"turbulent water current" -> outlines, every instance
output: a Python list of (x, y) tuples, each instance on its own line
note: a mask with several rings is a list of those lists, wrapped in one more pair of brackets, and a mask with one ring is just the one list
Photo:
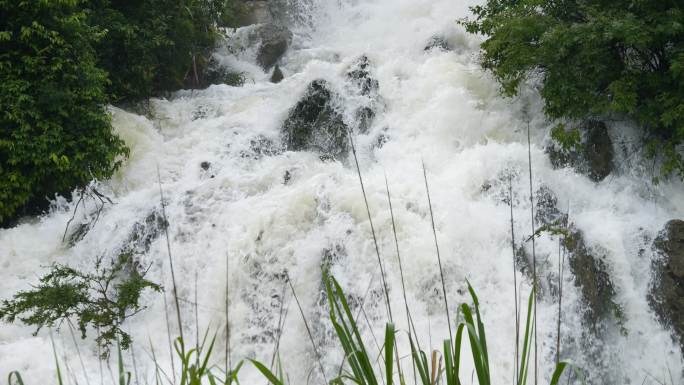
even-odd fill
[[(653, 167), (634, 148), (630, 125), (618, 122), (609, 125), (619, 167), (599, 184), (570, 168), (553, 169), (545, 150), (552, 124), (546, 120), (533, 85), (513, 100), (499, 97), (497, 84), (477, 63), (480, 38), (468, 34), (456, 23), (476, 1), (432, 0), (326, 0), (297, 6), (292, 22), (293, 42), (280, 64), (286, 79), (275, 85), (255, 63), (254, 48), (234, 49), (251, 27), (230, 32), (229, 42), (215, 53), (222, 63), (247, 74), (244, 86), (215, 85), (200, 91), (183, 91), (151, 102), (151, 113), (144, 116), (112, 108), (114, 128), (131, 149), (130, 158), (111, 180), (98, 182), (94, 187), (113, 201), (105, 204), (94, 196), (73, 200), (57, 199), (49, 213), (0, 232), (0, 297), (6, 298), (33, 285), (50, 264), (61, 263), (89, 271), (97, 258), (133, 250), (141, 266), (149, 267), (148, 278), (167, 288), (168, 322), (162, 294), (147, 292), (141, 301), (149, 308), (127, 320), (123, 328), (133, 336), (133, 351), (123, 352), (127, 370), (136, 372), (132, 382), (154, 383), (151, 345), (164, 373), (171, 373), (167, 326), (177, 335), (166, 239), (162, 229), (160, 179), (186, 338), (194, 343), (196, 331), (218, 331), (214, 362), (223, 367), (226, 332), (225, 294), (229, 296), (231, 362), (250, 357), (270, 363), (278, 334), (281, 302), (285, 304), (278, 352), (291, 384), (322, 383), (322, 378), (308, 334), (285, 278), (290, 276), (320, 353), (327, 378), (335, 376), (344, 355), (333, 336), (322, 291), (321, 266), (328, 265), (349, 296), (358, 300), (371, 288), (359, 325), (373, 355), (387, 319), (376, 251), (353, 157), (325, 161), (317, 152), (282, 150), (284, 120), (313, 80), (324, 79), (336, 96), (334, 102), (353, 134), (380, 254), (383, 259), (401, 354), (408, 355), (407, 327), (385, 180), (391, 192), (408, 302), (423, 348), (439, 348), (448, 332), (422, 164), (426, 170), (451, 314), (455, 317), (459, 303), (470, 302), (466, 280), (476, 289), (486, 327), (493, 383), (512, 383), (514, 369), (515, 315), (509, 186), (512, 190), (515, 242), (521, 245), (531, 234), (527, 131), (530, 127), (533, 188), (552, 192), (558, 212), (569, 213), (570, 222), (583, 232), (586, 245), (599, 253), (613, 284), (621, 318), (598, 333), (590, 330), (583, 315), (587, 306), (566, 260), (564, 267), (560, 358), (574, 362), (593, 384), (683, 383), (681, 350), (650, 309), (647, 293), (653, 280), (651, 242), (669, 219), (684, 217), (684, 190), (678, 181), (652, 184)], [(50, 330), (38, 332), (20, 324), (1, 324), (0, 329), (0, 379), (14, 369), (21, 372), (26, 384), (57, 384)], [(553, 283), (558, 280), (558, 238), (544, 233), (535, 241), (538, 266), (545, 288), (538, 304), (538, 349), (541, 383), (549, 383), (556, 357), (558, 302)], [(84, 341), (64, 324), (51, 334), (64, 375), (69, 383), (112, 384), (116, 371), (115, 353), (109, 363), (98, 361), (92, 330)], [(346, 74), (362, 54), (368, 57), (370, 75), (380, 85), (373, 100), (357, 93)], [(355, 110), (371, 103), (377, 115), (366, 132), (357, 131)], [(245, 385), (266, 382), (247, 364), (239, 375)], [(470, 357), (465, 353), (461, 376), (464, 383), (476, 382)], [(524, 304), (531, 287), (529, 279), (518, 271), (519, 294)], [(441, 36), (450, 49), (424, 49), (434, 36)], [(64, 241), (65, 227), (76, 211)]]

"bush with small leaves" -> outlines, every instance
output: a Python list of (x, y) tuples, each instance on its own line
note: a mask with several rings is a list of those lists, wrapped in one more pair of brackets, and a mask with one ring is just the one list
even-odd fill
[(118, 340), (124, 350), (131, 344), (131, 338), (121, 327), (124, 321), (145, 308), (140, 302), (142, 293), (147, 289), (158, 292), (162, 290), (159, 285), (145, 279), (145, 273), (131, 254), (121, 254), (111, 261), (110, 266), (104, 266), (102, 258), (98, 259), (94, 273), (86, 273), (64, 265), (54, 265), (49, 273), (40, 278), (39, 284), (30, 290), (16, 293), (12, 300), (4, 300), (0, 305), (0, 321), (13, 322), (18, 320), (27, 325), (36, 327), (36, 335), (43, 327), (58, 327), (64, 322), (75, 320), (84, 339), (89, 326), (99, 331), (96, 340), (104, 355), (108, 354), (110, 346)]

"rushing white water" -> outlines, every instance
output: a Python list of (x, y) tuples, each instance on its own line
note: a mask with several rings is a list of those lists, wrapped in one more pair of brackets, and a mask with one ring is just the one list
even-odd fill
[[(323, 357), (328, 379), (336, 374), (342, 355), (333, 338), (321, 297), (321, 264), (330, 257), (333, 272), (349, 295), (363, 296), (370, 282), (374, 290), (365, 305), (369, 323), (361, 322), (371, 352), (377, 352), (368, 324), (379, 337), (386, 321), (378, 264), (354, 162), (321, 161), (316, 153), (291, 152), (257, 155), (252, 142), (265, 138), (280, 144), (282, 122), (312, 80), (325, 78), (337, 93), (347, 121), (352, 123), (355, 107), (367, 102), (353, 93), (344, 73), (364, 53), (370, 59), (372, 76), (379, 81), (378, 115), (368, 133), (355, 135), (361, 169), (390, 289), (395, 322), (400, 330), (407, 330), (385, 186), (386, 173), (393, 200), (409, 303), (423, 347), (438, 348), (448, 335), (421, 162), (427, 170), (451, 313), (455, 317), (460, 302), (468, 302), (466, 278), (478, 292), (486, 328), (494, 383), (510, 383), (514, 367), (514, 303), (509, 208), (501, 199), (509, 189), (501, 176), (513, 173), (515, 229), (518, 240), (530, 235), (527, 124), (531, 126), (533, 185), (549, 187), (591, 247), (601, 248), (623, 312), (625, 334), (611, 329), (599, 338), (583, 332), (581, 295), (566, 265), (564, 283), (561, 359), (571, 360), (588, 373), (590, 383), (634, 384), (683, 381), (681, 351), (647, 306), (647, 291), (652, 278), (650, 242), (669, 219), (684, 217), (684, 190), (678, 181), (651, 186), (649, 171), (631, 150), (618, 151), (621, 167), (598, 185), (570, 169), (554, 170), (543, 150), (551, 124), (544, 120), (538, 98), (532, 91), (514, 100), (500, 98), (494, 81), (477, 66), (478, 37), (469, 36), (454, 21), (467, 15), (470, 2), (441, 0), (376, 0), (339, 2), (330, 0), (305, 8), (309, 25), (297, 25), (293, 47), (283, 59), (284, 81), (274, 85), (254, 63), (250, 49), (237, 56), (219, 52), (223, 61), (249, 74), (244, 87), (214, 86), (202, 91), (180, 92), (171, 100), (154, 100), (152, 119), (113, 109), (114, 127), (131, 149), (131, 158), (112, 180), (100, 183), (98, 188), (112, 198), (91, 230), (74, 247), (63, 244), (62, 235), (76, 203), (58, 200), (51, 214), (0, 232), (0, 297), (5, 298), (35, 282), (47, 265), (56, 262), (91, 270), (96, 257), (116, 255), (136, 233), (151, 230), (139, 224), (160, 208), (157, 166), (165, 196), (171, 246), (182, 305), (186, 338), (194, 342), (196, 325), (192, 302), (197, 294), (199, 330), (218, 330), (216, 362), (223, 366), (225, 282), (230, 292), (231, 361), (249, 357), (271, 362), (286, 270), (292, 280)], [(5, 324), (0, 325), (0, 379), (16, 369), (28, 384), (56, 383), (49, 332)], [(150, 307), (124, 325), (133, 337), (139, 383), (154, 382), (150, 343), (166, 374), (171, 372), (162, 295), (150, 293), (143, 300)], [(286, 313), (279, 355), (292, 384), (322, 383), (306, 330), (290, 292), (285, 290)], [(66, 325), (53, 335), (59, 357), (71, 382), (85, 383), (82, 359), (90, 383), (112, 383), (116, 360), (102, 370), (92, 338), (78, 341), (78, 352)], [(538, 306), (540, 376), (548, 383), (555, 358), (557, 301), (547, 294)], [(154, 239), (139, 261), (150, 266), (149, 278), (171, 288), (166, 242), (163, 235)], [(557, 238), (544, 235), (536, 244), (544, 275), (557, 271)], [(446, 36), (452, 51), (423, 50), (434, 35)], [(240, 378), (246, 384), (263, 382), (252, 368), (245, 367)], [(621, 124), (610, 127), (614, 141), (629, 135), (630, 128)], [(95, 202), (87, 200), (86, 210), (79, 209), (73, 225), (90, 220), (83, 213), (93, 211)], [(470, 359), (464, 353), (463, 382), (473, 379)], [(401, 354), (409, 354), (404, 332), (399, 337)], [(530, 283), (520, 276), (523, 298), (529, 293)], [(133, 370), (133, 357), (126, 353), (127, 370)], [(387, 140), (383, 146), (374, 145), (382, 133)], [(169, 307), (170, 321), (175, 332), (174, 314)], [(206, 171), (200, 163), (211, 162)]]

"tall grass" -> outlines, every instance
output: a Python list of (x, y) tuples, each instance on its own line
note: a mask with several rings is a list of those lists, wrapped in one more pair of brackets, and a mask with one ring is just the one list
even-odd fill
[(381, 256), (374, 227), (366, 193), (360, 168), (355, 145), (353, 140), (351, 131), (348, 131), (348, 135), (351, 148), (362, 193), (366, 209), (374, 245), (380, 270), (384, 293), (389, 320), (393, 323), (393, 318), (389, 296), (388, 285), (387, 285), (384, 267)]
[[(529, 183), (531, 223), (532, 258), (533, 272), (533, 287), (538, 288), (537, 275), (535, 237), (536, 230), (535, 225), (534, 203), (533, 188), (533, 173), (532, 164), (530, 123), (528, 119), (527, 124), (528, 159), (529, 177)], [(538, 381), (538, 361), (537, 330), (536, 321), (534, 324), (534, 384), (537, 385)], [(537, 318), (537, 297), (535, 293), (534, 299), (533, 312), (535, 322)]]
[[(400, 358), (396, 354), (396, 341), (398, 332), (392, 323), (386, 323), (383, 343), (380, 348), (382, 357), (381, 366), (369, 351), (341, 286), (334, 277), (325, 272), (323, 279), (328, 300), (331, 325), (337, 337), (337, 341), (345, 354), (344, 368), (339, 375), (329, 381), (325, 378), (325, 384), (336, 385), (348, 384), (375, 385), (406, 385), (406, 379), (400, 376), (395, 380)], [(478, 385), (492, 385), (491, 366), (484, 321), (481, 316), (479, 299), (473, 287), (467, 282), (472, 304), (463, 303), (458, 308), (460, 321), (456, 326), (456, 340), (445, 339), (440, 355), (444, 358), (443, 367), (435, 352), (432, 356), (432, 360), (428, 362), (428, 355), (416, 346), (413, 333), (409, 333), (412, 360), (417, 372), (416, 385), (435, 385), (443, 381), (445, 385), (462, 385), (460, 372), (463, 355), (463, 338), (467, 337)], [(242, 361), (233, 369), (212, 367), (216, 334), (209, 340), (207, 331), (201, 341), (196, 343), (196, 347), (188, 349), (182, 337), (177, 337), (174, 342), (175, 355), (180, 364), (177, 383), (164, 374), (169, 384), (190, 385), (199, 385), (206, 383), (213, 385), (224, 385), (239, 384), (238, 373), (243, 365)], [(523, 341), (521, 347), (521, 360), (516, 385), (526, 385), (533, 347), (533, 332), (534, 324), (533, 307), (535, 292), (534, 286), (528, 298)], [(275, 373), (260, 361), (248, 360), (272, 385), (285, 385), (287, 381), (279, 358)], [(117, 385), (130, 385), (132, 373), (126, 371), (122, 354), (118, 348)], [(568, 363), (559, 362), (553, 373), (550, 385), (557, 385)], [(65, 385), (56, 349), (53, 344), (57, 384)], [(8, 379), (9, 385), (26, 385), (19, 372), (10, 372)], [(161, 383), (160, 366), (152, 348), (152, 355), (155, 367), (157, 383)], [(315, 353), (318, 358), (318, 352), (309, 329)], [(324, 370), (322, 363), (317, 362), (323, 374)]]
[[(421, 349), (419, 339), (408, 304), (403, 268), (389, 186), (386, 180), (387, 199), (389, 204), (408, 327), (406, 333), (411, 351), (409, 358), (414, 368), (414, 385), (462, 385), (461, 372), (464, 354), (471, 357), (478, 385), (492, 385), (492, 369), (485, 324), (481, 314), (479, 298), (471, 284), (466, 282), (471, 302), (458, 305), (456, 321), (450, 317), (446, 281), (441, 259), (426, 169), (423, 164), (423, 173), (444, 298), (445, 314), (448, 322), (449, 336), (443, 340), (442, 348), (428, 353)], [(406, 379), (402, 374), (397, 340), (403, 334), (395, 328), (391, 313), (385, 273), (372, 222), (371, 227), (382, 276), (386, 304), (388, 308), (388, 321), (385, 326), (382, 344), (376, 342), (377, 356), (370, 352), (358, 325), (358, 320), (363, 308), (354, 316), (342, 287), (326, 268), (322, 273), (328, 303), (331, 327), (345, 355), (337, 376), (328, 380), (316, 342), (290, 277), (286, 275), (286, 281), (299, 308), (324, 384), (335, 385), (351, 384), (368, 385), (406, 385)], [(270, 367), (257, 360), (239, 361), (233, 369), (230, 354), (230, 333), (228, 313), (228, 286), (226, 286), (226, 347), (223, 368), (215, 364), (219, 359), (215, 355), (216, 332), (209, 340), (209, 327), (200, 342), (196, 297), (194, 311), (196, 327), (195, 344), (187, 344), (183, 334), (178, 294), (176, 289), (169, 238), (167, 233), (167, 244), (174, 288), (173, 292), (180, 335), (173, 340), (172, 375), (168, 375), (161, 368), (152, 345), (150, 347), (157, 385), (226, 385), (239, 384), (238, 375), (245, 362), (250, 363), (271, 385), (284, 385), (289, 383), (280, 358), (279, 345), (285, 296), (283, 291), (276, 345)], [(517, 333), (520, 320), (517, 307), (517, 282), (514, 274), (516, 290), (516, 332), (515, 385), (527, 385), (530, 369), (537, 376), (536, 345), (536, 301), (537, 283), (535, 278), (528, 300), (522, 344), (519, 345)], [(132, 374), (126, 371), (123, 356), (118, 348), (118, 385), (130, 385)], [(558, 361), (549, 385), (557, 385), (568, 363)], [(53, 342), (57, 384), (65, 385), (56, 349)], [(9, 385), (25, 385), (21, 373), (11, 372), (8, 377)], [(357, 159), (356, 164), (370, 221), (371, 217)], [(513, 219), (511, 211), (512, 248), (515, 252), (515, 241), (513, 237)], [(530, 357), (535, 356), (534, 366), (530, 368)], [(163, 214), (165, 219), (163, 196), (160, 184)], [(464, 338), (468, 340), (468, 350), (464, 350)], [(456, 329), (455, 337), (452, 330), (452, 321)], [(178, 361), (179, 367), (173, 366), (174, 361)], [(136, 364), (133, 372), (138, 377)], [(272, 365), (277, 355), (277, 365)], [(226, 275), (230, 271), (226, 264)], [(167, 327), (171, 336), (167, 318)]]

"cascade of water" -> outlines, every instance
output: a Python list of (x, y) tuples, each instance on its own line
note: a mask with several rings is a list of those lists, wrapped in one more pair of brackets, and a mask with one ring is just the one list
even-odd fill
[[(170, 100), (153, 100), (151, 118), (112, 108), (115, 129), (131, 148), (131, 157), (114, 179), (98, 183), (98, 190), (112, 198), (94, 221), (95, 202), (84, 199), (67, 234), (74, 242), (62, 242), (62, 235), (76, 204), (59, 198), (50, 214), (0, 232), (0, 298), (29, 287), (46, 265), (56, 262), (90, 270), (96, 257), (133, 249), (140, 264), (150, 267), (149, 278), (171, 288), (156, 172), (159, 167), (170, 237), (186, 330), (194, 330), (195, 277), (197, 273), (199, 329), (219, 330), (219, 340), (224, 343), (225, 291), (230, 292), (231, 360), (252, 356), (269, 363), (278, 335), (282, 299), (287, 307), (279, 341), (282, 362), (294, 384), (320, 374), (303, 322), (283, 285), (290, 275), (331, 378), (343, 356), (333, 341), (322, 291), (321, 266), (327, 266), (358, 303), (372, 284), (365, 306), (364, 334), (370, 324), (379, 335), (385, 322), (384, 296), (368, 219), (355, 168), (340, 150), (337, 160), (326, 159), (313, 150), (335, 145), (316, 138), (302, 151), (287, 151), (283, 123), (314, 80), (323, 80), (329, 97), (328, 120), (352, 130), (398, 329), (407, 330), (384, 174), (391, 192), (409, 305), (424, 346), (438, 347), (448, 334), (421, 165), (425, 161), (451, 310), (469, 298), (464, 284), (467, 278), (478, 292), (487, 329), (494, 382), (507, 383), (513, 378), (515, 330), (508, 194), (510, 187), (518, 243), (530, 236), (527, 126), (531, 126), (533, 182), (553, 204), (547, 212), (571, 212), (570, 223), (582, 232), (584, 245), (600, 259), (613, 284), (613, 302), (621, 308), (619, 322), (608, 319), (599, 332), (583, 327), (586, 304), (569, 268), (564, 279), (561, 354), (589, 372), (592, 383), (641, 383), (643, 378), (682, 381), (681, 351), (649, 308), (647, 294), (651, 280), (651, 242), (667, 220), (684, 216), (684, 190), (677, 180), (652, 186), (641, 164), (618, 150), (622, 167), (598, 184), (570, 169), (553, 169), (544, 150), (550, 124), (544, 118), (538, 97), (532, 90), (514, 100), (499, 98), (496, 84), (477, 64), (478, 37), (468, 35), (455, 23), (475, 1), (421, 0), (324, 1), (302, 3), (296, 16), (292, 47), (279, 63), (286, 78), (276, 85), (255, 63), (252, 47), (241, 51), (219, 50), (220, 61), (237, 67), (248, 75), (244, 87), (216, 85), (202, 91), (181, 91)], [(54, 371), (48, 334), (17, 325), (0, 324), (0, 378), (11, 370), (20, 370), (28, 383), (54, 383)], [(555, 359), (557, 303), (552, 282), (556, 282), (558, 239), (545, 234), (537, 239), (536, 250), (541, 287), (538, 314), (540, 377), (548, 379)], [(147, 340), (151, 340), (165, 370), (170, 370), (163, 301), (151, 292), (143, 300), (150, 307), (124, 324), (133, 337), (140, 376), (154, 375)], [(81, 368), (71, 338), (64, 329), (55, 342), (77, 377)], [(80, 350), (92, 380), (100, 378), (94, 343), (84, 340)], [(630, 133), (630, 126), (617, 124), (610, 132), (616, 142)], [(250, 26), (237, 31), (233, 37), (247, 43)], [(520, 291), (523, 298), (530, 291), (530, 282), (523, 273)], [(257, 374), (245, 369), (243, 383), (255, 383)], [(400, 336), (400, 351), (407, 355), (407, 340)], [(361, 80), (349, 72), (361, 68)]]

